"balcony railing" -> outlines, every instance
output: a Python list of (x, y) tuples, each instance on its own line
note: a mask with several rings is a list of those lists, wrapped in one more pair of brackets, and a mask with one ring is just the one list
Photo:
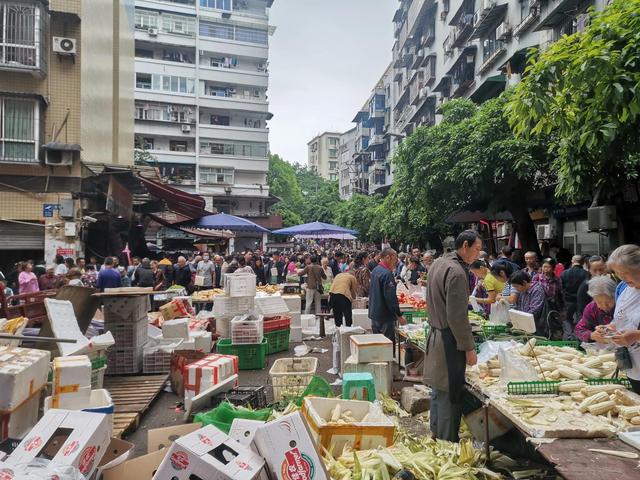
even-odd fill
[(468, 62), (465, 55), (458, 63), (451, 72), (451, 91), (453, 97), (457, 97), (463, 94), (473, 82), (475, 78), (475, 74), (474, 70), (475, 60), (472, 62)]
[(459, 47), (465, 44), (473, 31), (473, 21), (474, 17), (473, 13), (463, 13), (460, 17), (458, 24), (453, 28), (455, 28), (454, 33), (452, 44), (453, 47)]
[(42, 76), (46, 71), (46, 55), (44, 49), (46, 44), (45, 37), (47, 30), (47, 15), (44, 9), (40, 4), (18, 3), (8, 2), (10, 3), (0, 3), (0, 70), (26, 71)]
[(514, 36), (519, 36), (524, 33), (535, 24), (538, 19), (540, 15), (540, 8), (538, 4), (534, 6), (530, 6), (529, 14), (514, 28), (513, 33)]

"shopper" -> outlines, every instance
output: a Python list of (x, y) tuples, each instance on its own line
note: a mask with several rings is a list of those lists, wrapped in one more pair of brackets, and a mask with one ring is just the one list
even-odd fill
[(114, 262), (113, 257), (106, 257), (103, 266), (98, 274), (97, 278), (96, 287), (98, 290), (103, 291), (108, 288), (117, 288), (121, 287), (121, 278), (119, 272), (113, 268)]
[(368, 313), (371, 320), (373, 333), (377, 333), (382, 334), (395, 343), (395, 331), (396, 321), (403, 325), (405, 321), (401, 314), (396, 293), (396, 282), (393, 274), (398, 261), (398, 256), (395, 250), (391, 248), (386, 248), (382, 251), (380, 261), (371, 273)]
[(280, 252), (275, 251), (267, 264), (267, 271), (268, 275), (269, 283), (276, 284), (281, 284), (285, 283), (287, 270), (286, 269), (286, 263), (282, 258)]
[(477, 363), (474, 340), (468, 318), (467, 308), (469, 294), (468, 265), (477, 259), (482, 246), (482, 242), (476, 231), (468, 230), (461, 233), (455, 240), (455, 251), (444, 255), (433, 263), (427, 279), (427, 297), (428, 321), (431, 328), (426, 344), (426, 354), (424, 364), (425, 383), (432, 388), (430, 420), (431, 431), (435, 438), (455, 442), (459, 442), (459, 431), (462, 414), (462, 393), (465, 380), (466, 365), (472, 366)]
[(151, 263), (151, 270), (153, 274), (153, 291), (159, 291), (163, 290), (165, 282), (164, 272), (160, 266), (158, 261), (154, 260)]
[(486, 291), (488, 297), (484, 298), (477, 298), (477, 303), (481, 305), (488, 305), (490, 310), (491, 306), (497, 302), (501, 297), (508, 280), (507, 272), (508, 264), (496, 262), (489, 268), (483, 265), (478, 269), (473, 269), (477, 264), (472, 262), (471, 269), (472, 273), (483, 280), (482, 285)]
[(55, 274), (61, 278), (65, 276), (67, 274), (68, 270), (67, 265), (66, 267), (65, 261), (62, 255), (56, 255), (55, 260), (56, 265), (55, 270)]
[(180, 285), (188, 291), (191, 291), (191, 271), (189, 266), (184, 256), (179, 256), (177, 263), (174, 268), (174, 281), (176, 285)]
[(538, 253), (531, 251), (526, 252), (524, 257), (526, 266), (523, 270), (532, 278), (536, 274), (537, 274), (539, 270), (538, 261)]
[(45, 273), (38, 278), (39, 287), (40, 291), (56, 289), (59, 288), (62, 282), (60, 278), (55, 273), (55, 266), (49, 264), (46, 268)]
[(420, 280), (421, 276), (425, 271), (423, 266), (421, 265), (419, 257), (414, 257), (410, 258), (408, 265), (404, 267), (403, 271), (401, 274), (401, 279), (407, 284), (418, 285), (418, 281)]
[(368, 297), (369, 295), (371, 280), (371, 272), (368, 267), (368, 254), (365, 252), (361, 252), (357, 254), (352, 267), (348, 273), (349, 273), (355, 276), (357, 283), (357, 292), (356, 297)]
[[(146, 288), (153, 287), (155, 278), (153, 273), (151, 269), (151, 263), (149, 259), (145, 257), (134, 273), (132, 281), (132, 285), (137, 287)], [(107, 264), (105, 259), (105, 265)]]
[(33, 264), (30, 262), (23, 262), (21, 266), (21, 271), (18, 277), (19, 289), (19, 293), (22, 294), (34, 293), (40, 291), (38, 280), (36, 276), (33, 272)]
[(331, 286), (329, 302), (330, 307), (333, 309), (334, 319), (336, 327), (342, 326), (344, 317), (345, 326), (352, 327), (352, 302), (356, 295), (357, 291), (357, 282), (355, 277), (349, 273), (345, 272), (337, 275), (334, 279)]
[(321, 303), (321, 296), (324, 292), (323, 288), (322, 281), (327, 278), (322, 268), (318, 263), (318, 257), (314, 255), (310, 257), (311, 263), (300, 270), (298, 270), (298, 275), (307, 277), (306, 282), (306, 292), (305, 313), (310, 315), (312, 305), (315, 305), (315, 314), (320, 313)]
[(629, 368), (624, 369), (626, 374), (630, 381), (634, 392), (640, 394), (640, 246), (628, 244), (619, 247), (611, 253), (606, 265), (624, 282), (617, 287), (616, 298), (615, 315), (610, 327), (617, 332), (611, 341), (618, 346), (616, 353), (619, 358), (624, 358)]
[(586, 307), (592, 300), (588, 293), (589, 286), (588, 283), (591, 278), (604, 275), (606, 274), (606, 262), (600, 255), (590, 256), (587, 262), (587, 266), (589, 277), (583, 281), (578, 290), (576, 301), (577, 304), (576, 311), (578, 317), (582, 319), (582, 313)]
[(93, 264), (88, 264), (85, 268), (85, 272), (81, 278), (82, 283), (86, 287), (95, 288), (97, 281), (97, 273)]
[(211, 289), (213, 284), (213, 270), (214, 266), (213, 262), (211, 262), (209, 253), (205, 252), (202, 256), (202, 260), (197, 263), (196, 273), (195, 284), (198, 288), (205, 289)]
[(256, 285), (259, 286), (266, 285), (267, 281), (266, 268), (261, 257), (255, 256), (251, 266), (254, 274), (256, 275)]
[(599, 326), (606, 326), (612, 322), (615, 309), (615, 293), (617, 285), (616, 282), (607, 276), (594, 276), (588, 283), (588, 294), (593, 299), (585, 308), (582, 316), (575, 329), (575, 335), (581, 342), (591, 342), (608, 343), (604, 337), (602, 329), (598, 329)]
[(562, 283), (564, 298), (564, 302), (567, 310), (564, 328), (566, 336), (573, 335), (573, 328), (580, 318), (576, 318), (577, 304), (577, 297), (578, 291), (582, 283), (589, 278), (589, 273), (583, 267), (583, 259), (581, 255), (573, 255), (571, 262), (571, 267), (563, 272), (560, 277)]
[(511, 284), (516, 291), (516, 299), (515, 304), (517, 310), (533, 315), (538, 331), (544, 330), (539, 327), (545, 300), (545, 293), (540, 283), (532, 283), (530, 275), (523, 270), (519, 270), (512, 275), (509, 280)]

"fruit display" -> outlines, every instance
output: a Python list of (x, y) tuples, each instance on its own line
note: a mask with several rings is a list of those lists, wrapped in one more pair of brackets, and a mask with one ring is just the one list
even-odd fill
[(208, 301), (212, 302), (215, 295), (220, 294), (225, 294), (224, 289), (211, 289), (207, 290), (203, 290), (197, 291), (192, 294), (192, 299), (198, 301)]
[(410, 305), (417, 309), (426, 309), (426, 302), (424, 299), (413, 296), (406, 293), (400, 293), (397, 297), (400, 304)]
[(259, 292), (266, 293), (271, 295), (279, 293), (280, 289), (277, 285), (262, 285), (256, 287), (256, 291)]

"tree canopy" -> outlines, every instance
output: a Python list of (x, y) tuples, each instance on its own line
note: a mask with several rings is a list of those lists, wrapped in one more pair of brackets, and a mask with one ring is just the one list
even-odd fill
[(557, 177), (556, 196), (569, 201), (579, 201), (592, 196), (601, 189), (604, 195), (617, 192), (625, 181), (638, 178), (640, 163), (640, 96), (639, 91), (640, 77), (640, 0), (614, 0), (601, 12), (590, 11), (590, 23), (584, 32), (562, 37), (547, 50), (532, 57), (522, 82), (517, 86), (507, 108), (510, 123), (521, 138), (551, 138), (551, 151), (555, 158), (551, 166), (553, 175)]
[(335, 217), (335, 223), (343, 227), (359, 231), (358, 238), (363, 241), (378, 242), (382, 241), (384, 234), (380, 229), (378, 220), (380, 213), (379, 207), (382, 205), (383, 197), (379, 195), (373, 195), (369, 196), (360, 194), (355, 194), (348, 200), (341, 203), (338, 208)]

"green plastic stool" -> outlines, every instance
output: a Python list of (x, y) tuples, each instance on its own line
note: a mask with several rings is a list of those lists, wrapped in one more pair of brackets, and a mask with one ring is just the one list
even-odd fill
[(376, 400), (376, 394), (374, 380), (372, 374), (368, 372), (362, 372), (358, 373), (346, 373), (343, 375), (342, 398), (349, 400), (364, 400), (372, 402)]

